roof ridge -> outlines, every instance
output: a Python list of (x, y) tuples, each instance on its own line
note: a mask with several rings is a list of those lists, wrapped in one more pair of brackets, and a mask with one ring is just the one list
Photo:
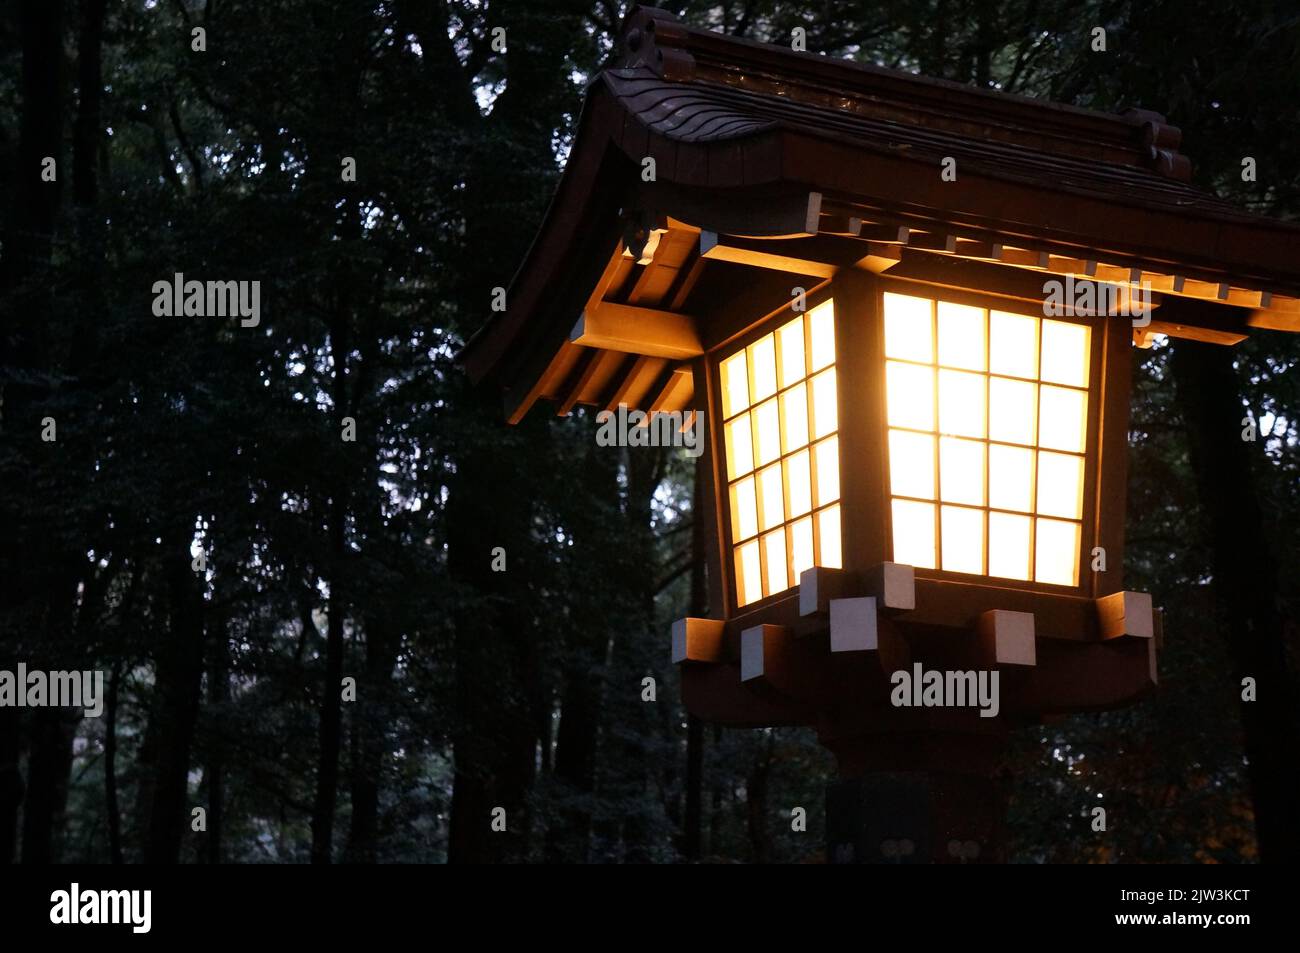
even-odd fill
[(1189, 182), (1192, 163), (1177, 151), (1182, 134), (1158, 113), (1133, 108), (1120, 115), (1011, 94), (844, 59), (828, 57), (687, 26), (665, 9), (636, 5), (628, 13), (621, 32), (622, 58), (612, 61), (610, 69), (644, 67), (667, 81), (689, 84), (708, 83), (861, 115), (872, 115), (915, 126), (917, 113), (938, 131), (970, 135), (966, 128), (976, 123), (999, 128), (1001, 141), (1054, 154), (1079, 156), (1079, 151), (1067, 145), (1072, 141), (1089, 141), (1105, 151), (1110, 162), (1149, 170), (1162, 177)]

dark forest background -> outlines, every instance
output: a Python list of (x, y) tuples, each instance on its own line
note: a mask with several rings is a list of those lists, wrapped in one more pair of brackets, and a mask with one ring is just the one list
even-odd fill
[[(539, 408), (519, 428), (504, 427), (496, 395), (471, 392), (453, 360), (527, 250), (560, 173), (586, 82), (608, 54), (624, 6), (613, 0), (9, 0), (0, 14), (0, 387), (0, 668), (103, 669), (111, 691), (102, 719), (56, 709), (0, 709), (0, 861), (795, 861), (819, 859), (827, 757), (803, 730), (723, 731), (687, 721), (668, 659), (668, 623), (708, 600), (692, 554), (693, 471), (686, 457), (652, 448), (598, 449), (590, 414), (560, 419)], [(1133, 410), (1127, 587), (1155, 593), (1166, 614), (1159, 694), (1130, 711), (1070, 717), (1019, 731), (1011, 765), (1013, 857), (1024, 862), (1247, 861), (1297, 856), (1295, 630), (1300, 598), (1299, 337), (1262, 331), (1235, 349), (1179, 343), (1137, 353)], [(778, 43), (805, 26), (810, 50), (1091, 107), (1156, 109), (1181, 129), (1200, 184), (1266, 215), (1300, 215), (1300, 10), (1294, 2), (1014, 1), (663, 3), (691, 22)], [(262, 322), (153, 316), (151, 285), (173, 276), (262, 281)], [(1264, 678), (1258, 703), (1240, 703), (1241, 676)], [(1090, 807), (1107, 807), (1108, 832), (1092, 832)], [(791, 832), (792, 807), (808, 809), (809, 831)], [(487, 826), (495, 806), (506, 808), (507, 833)], [(57, 159), (55, 183), (39, 178), (44, 156)], [(1257, 160), (1258, 181), (1241, 181), (1244, 156)], [(492, 572), (492, 548), (505, 548), (507, 571)], [(507, 31), (504, 55), (489, 44), (494, 26)], [(1256, 442), (1240, 439), (1244, 416), (1260, 428)], [(1095, 26), (1106, 28), (1107, 51), (1091, 50)], [(342, 678), (356, 679), (356, 701), (341, 699)], [(343, 157), (356, 159), (356, 182), (341, 177)], [(206, 51), (192, 50), (192, 28), (205, 29)], [(645, 677), (656, 679), (657, 701), (643, 701)]]

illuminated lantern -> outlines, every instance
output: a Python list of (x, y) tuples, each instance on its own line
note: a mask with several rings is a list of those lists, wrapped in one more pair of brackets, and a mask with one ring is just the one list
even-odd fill
[(1107, 116), (689, 29), (655, 8), (636, 8), (622, 29), (623, 59), (592, 82), (565, 174), (540, 234), (509, 292), (509, 306), (470, 341), (462, 360), (473, 378), (501, 387), (511, 423), (544, 399), (566, 415), (574, 406), (703, 412), (707, 445), (700, 470), (709, 540), (707, 614), (674, 624), (671, 649), (688, 711), (714, 723), (741, 726), (808, 725), (837, 757), (841, 778), (827, 793), (828, 858), (857, 862), (999, 861), (1002, 791), (996, 769), (1008, 728), (1055, 713), (1109, 709), (1136, 701), (1155, 686), (1162, 627), (1149, 595), (1123, 589), (1124, 515), (1131, 352), (1159, 334), (1235, 345), (1254, 327), (1300, 331), (1297, 228), (1241, 212), (1191, 187), (1178, 131), (1152, 112)]

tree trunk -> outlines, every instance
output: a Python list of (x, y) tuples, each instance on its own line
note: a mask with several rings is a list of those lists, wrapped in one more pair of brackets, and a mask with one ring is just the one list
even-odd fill
[[(72, 744), (81, 715), (52, 707), (34, 712), (27, 805), (24, 812), (22, 856), (26, 863), (49, 863), (60, 861), (70, 773), (73, 761)], [(64, 535), (51, 534), (51, 542), (42, 547), (46, 552), (32, 560), (46, 585), (32, 588), (37, 592), (46, 591), (47, 607), (42, 631), (46, 645), (35, 661), (49, 669), (82, 668), (86, 661), (75, 648), (86, 643), (82, 637), (96, 621), (107, 580), (85, 573), (85, 588), (74, 634), (72, 613), (79, 579), (83, 576), (77, 546)], [(99, 0), (83, 5), (78, 38), (78, 79), (82, 89), (74, 139), (74, 202), (78, 211), (78, 224), (87, 222), (96, 196), (94, 158), (97, 153), (101, 90), (100, 65), (104, 3)], [(92, 304), (79, 315), (67, 368), (76, 388), (85, 385), (79, 378), (91, 361), (95, 337), (91, 316), (103, 311)], [(79, 227), (80, 240), (74, 250), (86, 266), (80, 289), (86, 302), (93, 302), (101, 257), (89, 232)], [(65, 485), (76, 483), (76, 463), (64, 458), (58, 480)], [(45, 80), (54, 84), (53, 94), (61, 101), (61, 90), (56, 73), (51, 81), (48, 71)], [(40, 269), (50, 264), (46, 245)], [(42, 366), (50, 360), (42, 346), (40, 359)], [(46, 134), (62, 135), (60, 130), (46, 130)], [(48, 205), (40, 211), (43, 216), (52, 211)], [(40, 550), (28, 549), (29, 557)], [(52, 217), (46, 222), (52, 231)]]
[[(49, 864), (61, 861), (61, 846), (72, 761), (72, 744), (81, 712), (73, 714), (66, 708), (44, 707), (33, 712), (28, 768), (29, 774), (23, 817), (22, 861), (26, 864)], [(37, 666), (49, 671), (63, 669), (69, 660), (67, 645), (74, 635), (72, 611), (79, 582), (76, 572), (56, 567), (49, 575), (51, 580), (42, 627), (45, 636), (40, 654), (33, 658)], [(89, 602), (94, 597), (87, 591), (85, 598)]]
[[(484, 439), (466, 447), (449, 490), (447, 518), (448, 573), (466, 595), (454, 611), (455, 698), (458, 721), (453, 737), (454, 777), (447, 861), (455, 863), (489, 863), (522, 858), (528, 845), (527, 795), (535, 773), (536, 718), (529, 712), (532, 680), (539, 677), (526, 644), (534, 624), (530, 607), (520, 595), (528, 590), (516, 580), (527, 573), (531, 509), (527, 476), (509, 447), (514, 441)], [(487, 432), (504, 427), (497, 402), (488, 394), (466, 395), (464, 424)], [(493, 549), (505, 549), (506, 572), (493, 572)], [(493, 830), (494, 811), (503, 809), (505, 830)]]
[(768, 785), (771, 768), (771, 735), (768, 742), (752, 766), (746, 781), (746, 819), (751, 851), (751, 862), (758, 864), (767, 863), (771, 855), (770, 833), (768, 827)]
[[(22, 41), (21, 97), (23, 105), (5, 241), (0, 262), (0, 324), (7, 332), (0, 340), (0, 365), (19, 371), (18, 380), (0, 380), (4, 436), (19, 461), (37, 459), (43, 387), (23, 380), (25, 371), (35, 379), (49, 370), (47, 341), (50, 333), (48, 269), (50, 265), (54, 222), (60, 203), (61, 177), (52, 182), (41, 182), (42, 159), (53, 158), (57, 168), (62, 159), (62, 0), (22, 0), (18, 18)], [(0, 523), (7, 528), (0, 536), (0, 569), (7, 575), (0, 601), (6, 632), (0, 643), (0, 664), (11, 670), (18, 648), (10, 644), (19, 632), (31, 631), (43, 589), (37, 581), (47, 545), (12, 499), (0, 500)], [(22, 750), (21, 719), (17, 709), (0, 709), (0, 863), (12, 863), (18, 844), (18, 813), (26, 791), (19, 767)]]
[(1286, 864), (1300, 858), (1300, 816), (1292, 803), (1300, 789), (1300, 732), (1296, 725), (1294, 680), (1289, 673), (1277, 595), (1278, 571), (1252, 472), (1252, 456), (1261, 444), (1242, 440), (1244, 410), (1230, 348), (1180, 339), (1173, 348), (1171, 365), (1195, 471), (1205, 533), (1213, 553), (1213, 591), (1222, 614), (1220, 630), (1229, 645), (1237, 687), (1245, 677), (1255, 679), (1257, 701), (1242, 701), (1241, 714), (1261, 861)]
[[(594, 800), (604, 685), (607, 674), (610, 626), (618, 627), (617, 619), (610, 617), (612, 606), (600, 595), (597, 605), (577, 598), (572, 611), (574, 622), (564, 634), (560, 719), (557, 732), (553, 775), (558, 798), (546, 835), (546, 858), (550, 862), (589, 862), (593, 832), (592, 804)], [(575, 487), (575, 497), (583, 501), (578, 511), (570, 515), (569, 531), (574, 539), (573, 561), (577, 565), (594, 564), (604, 550), (608, 522), (620, 513), (616, 453), (591, 445), (586, 449), (581, 484)], [(617, 595), (622, 586), (617, 564), (604, 566), (609, 588)], [(616, 836), (613, 830), (603, 832), (607, 840)]]
[[(207, 829), (207, 863), (220, 864), (223, 859), (225, 789), (225, 751), (224, 736), (219, 726), (209, 740), (209, 751), (206, 775), (208, 790)], [(213, 658), (209, 675), (209, 700), (215, 713), (223, 713), (230, 700), (229, 669), (229, 637), (224, 624), (216, 633), (212, 644)]]
[(341, 740), (342, 690), (344, 639), (344, 604), (341, 596), (344, 547), (344, 505), (337, 497), (331, 511), (330, 546), (335, 568), (330, 580), (326, 649), (326, 672), (323, 687), (322, 708), (319, 733), (319, 754), (316, 792), (311, 823), (312, 839), (312, 863), (325, 864), (332, 862), (332, 840), (337, 793)]
[(376, 863), (379, 858), (379, 806), (383, 775), (389, 748), (386, 727), (388, 720), (387, 695), (396, 658), (397, 642), (386, 618), (369, 617), (365, 626), (366, 665), (357, 703), (353, 708), (351, 739), (352, 749), (351, 793), (352, 809), (346, 860), (351, 863)]
[(105, 748), (104, 753), (105, 805), (111, 862), (119, 865), (124, 862), (121, 833), (121, 823), (116, 765), (117, 745), (117, 723), (119, 688), (121, 673), (121, 663), (115, 663), (110, 674), (105, 711)]
[(20, 725), (17, 708), (0, 707), (0, 864), (13, 864), (18, 838), (18, 809), (22, 801), (25, 788), (18, 763), (21, 752), (19, 733)]
[(36, 710), (34, 714), (29, 763), (29, 782), (23, 820), (22, 862), (33, 866), (60, 862), (63, 823), (67, 804), (69, 776), (72, 762), (72, 744), (76, 724), (64, 708), (45, 707)]
[(152, 799), (144, 858), (150, 864), (176, 864), (179, 859), (184, 833), (190, 830), (188, 784), (191, 752), (202, 686), (204, 639), (204, 602), (201, 590), (201, 577), (191, 566), (189, 534), (176, 529), (167, 543), (169, 555), (165, 569), (170, 606), (168, 634), (157, 656), (154, 728), (157, 740)]
[[(516, 570), (495, 574), (491, 569), (493, 547), (504, 547), (514, 567), (520, 567), (530, 545), (532, 480), (504, 445), (524, 442), (535, 423), (527, 423), (507, 442), (497, 393), (466, 393), (460, 422), (472, 436), (458, 459), (447, 505), (448, 570), (467, 597), (453, 614), (458, 725), (453, 735), (455, 775), (447, 858), (453, 862), (487, 862), (522, 856), (530, 840), (525, 798), (535, 775), (537, 684), (541, 677), (529, 641), (537, 627)], [(534, 55), (508, 58), (508, 81), (487, 120), (475, 115), (474, 80), (463, 70), (448, 38), (449, 11), (443, 6), (412, 2), (396, 4), (397, 16), (426, 42), (425, 67), (446, 98), (448, 113), (461, 120), (471, 146), (465, 157), (465, 187), (457, 193), (465, 211), (460, 305), (466, 315), (478, 313), (494, 287), (505, 285), (526, 247), (528, 219), (545, 211), (539, 199), (549, 192), (544, 171), (540, 171), (535, 157), (547, 154), (568, 103), (569, 71), (561, 62)], [(552, 30), (580, 36), (583, 20), (578, 8), (559, 10), (517, 3), (500, 5), (498, 22), (510, 35), (537, 36)], [(491, 830), (493, 808), (505, 809), (506, 831)], [(456, 330), (467, 334), (474, 329), (467, 322)]]

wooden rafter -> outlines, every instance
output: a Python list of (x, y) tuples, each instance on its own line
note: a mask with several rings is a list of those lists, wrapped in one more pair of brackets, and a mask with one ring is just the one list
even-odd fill
[(713, 261), (728, 261), (753, 268), (764, 268), (792, 274), (808, 274), (821, 278), (830, 278), (836, 271), (836, 266), (810, 254), (811, 248), (792, 249), (788, 254), (775, 242), (719, 235), (716, 231), (700, 231), (699, 236), (699, 257)]
[(663, 412), (675, 412), (688, 409), (694, 393), (693, 372), (688, 366), (673, 368), (668, 378), (649, 405), (648, 412), (652, 414)]
[(694, 319), (686, 315), (605, 301), (584, 312), (570, 334), (570, 339), (574, 344), (657, 357), (684, 359), (701, 355), (704, 351)]
[(606, 404), (605, 409), (616, 410), (621, 403), (634, 408), (640, 407), (645, 397), (668, 363), (664, 358), (645, 356), (636, 357)]

